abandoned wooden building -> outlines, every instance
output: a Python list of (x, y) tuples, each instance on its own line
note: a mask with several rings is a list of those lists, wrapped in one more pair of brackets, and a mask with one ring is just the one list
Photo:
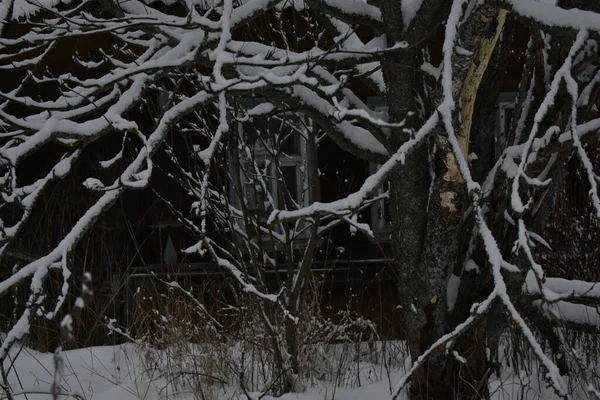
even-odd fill
[[(175, 280), (183, 287), (191, 287), (203, 302), (217, 311), (227, 294), (227, 272), (208, 257), (182, 252), (198, 240), (172, 210), (187, 212), (192, 206), (192, 200), (181, 186), (171, 177), (169, 151), (177, 153), (179, 159), (193, 165), (192, 147), (199, 142), (193, 132), (172, 131), (168, 139), (169, 150), (157, 153), (155, 163), (160, 166), (148, 187), (142, 190), (129, 190), (85, 236), (69, 257), (74, 277), (80, 277), (84, 271), (92, 273), (94, 294), (82, 316), (83, 322), (76, 332), (78, 345), (98, 344), (107, 341), (103, 323), (107, 318), (116, 319), (120, 325), (129, 326), (135, 321), (136, 303), (151, 295), (148, 287), (160, 288), (155, 278)], [(360, 215), (371, 227), (375, 238), (369, 238), (344, 226), (333, 229), (321, 242), (311, 270), (324, 314), (347, 308), (372, 320), (377, 326), (382, 337), (397, 338), (402, 336), (402, 314), (396, 294), (397, 278), (390, 262), (389, 223), (386, 200), (382, 197)], [(75, 171), (65, 179), (56, 181), (44, 191), (40, 206), (28, 220), (18, 241), (10, 243), (0, 258), (3, 274), (42, 255), (56, 243), (97, 196), (81, 184), (89, 176), (114, 179), (115, 169), (97, 167), (120, 151), (124, 160), (131, 156), (130, 143), (119, 134), (106, 136), (84, 150)], [(120, 44), (113, 34), (99, 34), (66, 39), (50, 50), (39, 64), (12, 67), (2, 63), (1, 91), (7, 93), (32, 74), (41, 80), (31, 80), (24, 89), (31, 97), (41, 101), (58, 90), (54, 83), (42, 83), (41, 78), (69, 73), (82, 77), (105, 72), (101, 68), (88, 72), (85, 62), (98, 62)], [(355, 191), (378, 166), (359, 159), (343, 151), (325, 138), (318, 147), (319, 191), (320, 200), (326, 202)], [(479, 105), (493, 106), (497, 109), (496, 140), (506, 140), (510, 136), (514, 102), (524, 61), (523, 52), (526, 46), (519, 34), (525, 28), (512, 21), (506, 28), (513, 33), (509, 51), (504, 53), (505, 74), (477, 100)], [(24, 160), (18, 179), (27, 182), (38, 179), (64, 155), (70, 143), (57, 141), (44, 146), (43, 156)], [(304, 156), (301, 143), (290, 142), (285, 152), (291, 156), (285, 167), (285, 179), (290, 195), (298, 205), (305, 202), (300, 165)], [(575, 190), (586, 191), (584, 180), (575, 175), (563, 177), (565, 198), (555, 198), (556, 206), (568, 211), (561, 218), (576, 218), (583, 206), (570, 197)], [(269, 27), (275, 14), (269, 14), (233, 34), (260, 40), (279, 40)], [(555, 250), (552, 268), (562, 269), (561, 259), (567, 249), (570, 231), (552, 229), (554, 221), (549, 221), (548, 231)], [(158, 88), (156, 97), (145, 99), (145, 106), (132, 111), (139, 126), (153, 125), (162, 100)], [(305, 19), (298, 18), (290, 11), (282, 18), (291, 48), (300, 49), (311, 44), (297, 39), (293, 32), (307, 28)], [(55, 321), (41, 321), (42, 327), (31, 334), (42, 347), (52, 349), (59, 326)], [(362, 100), (376, 108), (385, 103), (357, 77), (351, 82), (362, 94)], [(431, 68), (439, 64), (443, 26), (430, 37)], [(3, 26), (2, 39), (15, 39), (33, 27), (15, 22)], [(584, 246), (598, 238), (595, 220), (577, 219), (586, 232)], [(186, 11), (180, 3), (152, 5), (166, 13), (185, 15)], [(100, 15), (111, 12), (102, 6), (102, 1), (86, 2), (86, 11)], [(8, 206), (0, 209), (4, 221), (16, 221), (20, 211)], [(586, 251), (574, 256), (587, 259), (586, 263), (597, 263), (597, 245), (593, 255)], [(252, 120), (252, 129), (268, 129), (271, 121)], [(248, 125), (239, 121), (231, 135), (244, 135)], [(18, 305), (5, 296), (2, 310), (14, 310)], [(37, 10), (40, 23), (53, 16), (49, 10)], [(366, 37), (373, 33), (358, 26), (357, 33)], [(3, 311), (2, 320), (8, 323), (11, 311)], [(13, 113), (28, 114), (12, 103)], [(216, 237), (227, 237), (227, 232), (209, 232)], [(258, 95), (250, 100), (259, 105), (262, 99)], [(232, 166), (225, 161), (222, 166), (222, 173)], [(14, 287), (15, 298), (19, 298), (20, 287)], [(595, 269), (583, 267), (583, 275)], [(57, 284), (48, 290), (61, 291)], [(208, 115), (216, 111), (208, 109), (204, 113)], [(585, 277), (597, 281), (599, 276)]]

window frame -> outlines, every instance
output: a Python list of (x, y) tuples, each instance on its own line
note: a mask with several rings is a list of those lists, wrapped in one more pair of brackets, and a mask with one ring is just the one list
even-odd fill
[[(376, 201), (370, 206), (371, 228), (377, 242), (389, 242), (391, 233), (390, 224), (390, 216), (385, 214), (387, 200), (388, 204), (387, 210), (389, 215), (389, 198), (383, 198), (377, 201)], [(382, 97), (377, 96), (367, 97), (367, 106), (372, 110), (376, 112), (387, 112), (389, 108)], [(369, 162), (369, 175), (371, 175), (378, 171), (381, 165), (373, 162)], [(387, 183), (387, 179), (383, 184), (378, 187), (376, 191), (376, 196), (381, 196), (386, 192), (385, 187)], [(380, 211), (384, 218), (379, 218)]]
[[(267, 187), (271, 196), (279, 209), (286, 209), (286, 202), (279, 204), (280, 194), (280, 185), (277, 178), (277, 166), (281, 167), (281, 179), (284, 180), (283, 168), (293, 167), (295, 171), (295, 185), (296, 197), (292, 200), (301, 207), (307, 206), (309, 199), (309, 194), (310, 184), (303, 180), (304, 176), (303, 171), (306, 171), (306, 138), (296, 132), (291, 132), (290, 137), (295, 143), (297, 153), (291, 154), (282, 152), (275, 157), (261, 142), (253, 151), (254, 163), (265, 162), (267, 171), (263, 178), (267, 180)], [(229, 185), (230, 201), (234, 207), (241, 210), (243, 201), (238, 194), (235, 187), (234, 180), (230, 178)], [(230, 176), (236, 179), (241, 176), (242, 186), (247, 184), (244, 182), (247, 172), (240, 168), (239, 170), (235, 167), (236, 163), (229, 163), (229, 170)], [(247, 121), (242, 121), (238, 120), (233, 124), (235, 127), (235, 133), (239, 140), (244, 140), (244, 125), (253, 120)], [(266, 99), (257, 97), (247, 99), (249, 107), (254, 107), (266, 102)], [(295, 242), (302, 241), (308, 232), (305, 230), (300, 236), (295, 238)], [(265, 243), (271, 239), (268, 234), (263, 234), (262, 237)], [(243, 219), (239, 218), (239, 227), (244, 229)], [(269, 118), (264, 116), (258, 116), (250, 118)], [(280, 162), (273, 162), (277, 156)], [(267, 123), (266, 128), (267, 130), (271, 128)], [(268, 213), (266, 206), (264, 210)], [(230, 153), (228, 157), (233, 157)], [(249, 197), (244, 195), (245, 198)]]
[[(500, 92), (497, 103), (496, 124), (496, 145), (497, 151), (506, 147), (506, 142), (509, 137), (511, 125), (514, 118), (514, 113), (517, 97), (517, 92)], [(506, 110), (509, 109), (513, 111), (511, 118), (507, 126), (506, 115)]]

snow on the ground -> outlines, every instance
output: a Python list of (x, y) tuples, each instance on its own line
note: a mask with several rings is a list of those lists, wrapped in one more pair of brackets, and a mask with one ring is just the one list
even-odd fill
[[(106, 399), (113, 400), (154, 399), (165, 398), (165, 380), (145, 373), (143, 365), (137, 352), (133, 345), (97, 347), (66, 351), (62, 353), (63, 367), (61, 385), (63, 393), (83, 395), (84, 399)], [(53, 398), (50, 394), (41, 392), (49, 392), (54, 378), (55, 368), (55, 359), (53, 354), (41, 353), (28, 349), (24, 347), (18, 356), (19, 349), (13, 350), (11, 358), (14, 362), (14, 367), (9, 374), (9, 379), (14, 391), (25, 393), (14, 397), (15, 399), (44, 400)], [(6, 360), (5, 369), (10, 365), (10, 360)], [(38, 391), (40, 394), (30, 394)]]
[[(132, 344), (96, 347), (64, 351), (58, 359), (64, 362), (60, 381), (62, 394), (80, 395), (87, 400), (144, 400), (173, 399), (190, 400), (196, 398), (189, 390), (177, 392), (159, 372), (148, 366), (152, 364), (144, 360), (144, 351)], [(397, 369), (381, 375), (381, 367), (362, 361), (358, 366), (360, 386), (351, 388), (338, 387), (333, 383), (318, 382), (301, 393), (289, 393), (277, 398), (269, 396), (261, 397), (266, 400), (374, 400), (390, 398), (390, 389), (402, 377), (403, 371)], [(50, 388), (54, 378), (56, 357), (52, 354), (37, 352), (24, 347), (12, 350), (10, 359), (5, 364), (13, 388), (15, 400), (51, 400)], [(490, 383), (493, 400), (517, 400), (552, 399), (557, 398), (551, 390), (545, 387), (543, 377), (523, 371), (515, 374), (511, 369), (505, 369), (499, 378), (493, 377)], [(243, 400), (247, 399), (239, 388), (220, 386), (213, 394), (215, 399)], [(537, 364), (534, 359), (527, 369), (536, 372)], [(256, 399), (260, 398), (261, 393), (249, 393)], [(60, 400), (76, 397), (60, 396)], [(0, 399), (5, 398), (0, 393)]]
[[(63, 364), (61, 376), (61, 392), (65, 394), (79, 395), (88, 400), (119, 400), (194, 399), (193, 393), (184, 391), (177, 393), (168, 384), (168, 379), (149, 366), (150, 362), (144, 362), (144, 351), (132, 344), (86, 348), (61, 352), (59, 359)], [(42, 353), (24, 348), (11, 351), (11, 359), (6, 361), (5, 368), (10, 369), (9, 379), (15, 393), (14, 400), (52, 400), (51, 387), (55, 374), (55, 356), (51, 353)], [(397, 371), (390, 374), (389, 379), (372, 382), (381, 375), (375, 372), (374, 364), (364, 363), (359, 366), (360, 374), (359, 379), (366, 384), (357, 388), (342, 388), (323, 384), (300, 393), (286, 394), (278, 399), (283, 400), (302, 400), (335, 399), (343, 400), (374, 399), (385, 399), (389, 397), (390, 385), (400, 378), (401, 373)], [(220, 386), (215, 393), (216, 399), (246, 399), (238, 388)], [(265, 396), (264, 400), (273, 400), (275, 397)], [(250, 393), (259, 399), (260, 393)], [(13, 361), (15, 366), (9, 367)], [(68, 398), (62, 395), (61, 399)]]

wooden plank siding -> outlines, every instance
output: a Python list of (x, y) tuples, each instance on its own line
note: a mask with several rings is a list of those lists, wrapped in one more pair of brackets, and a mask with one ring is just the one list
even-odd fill
[[(199, 297), (208, 301), (223, 288), (226, 278), (224, 272), (206, 259), (196, 255), (184, 255), (178, 250), (193, 244), (194, 240), (175, 220), (156, 193), (165, 197), (181, 210), (189, 210), (191, 201), (180, 187), (164, 177), (155, 177), (148, 189), (128, 192), (85, 237), (72, 254), (73, 276), (81, 276), (83, 271), (90, 271), (94, 278), (93, 288), (97, 295), (78, 334), (78, 343), (87, 345), (104, 343), (106, 339), (98, 328), (103, 317), (113, 317), (128, 325), (133, 321), (135, 294), (138, 287), (147, 290), (152, 274), (203, 289)], [(334, 315), (336, 311), (349, 308), (371, 319), (378, 324), (382, 338), (402, 338), (402, 321), (389, 245), (383, 241), (376, 243), (360, 234), (351, 235), (347, 226), (334, 229), (325, 239), (312, 271), (323, 315)], [(1, 261), (2, 271), (11, 271), (13, 264), (26, 262), (18, 254), (44, 255), (98, 196), (84, 189), (81, 184), (88, 176), (98, 176), (109, 182), (117, 173), (119, 165), (99, 173), (97, 161), (110, 158), (120, 147), (122, 135), (110, 134), (98, 141), (81, 159), (76, 169), (65, 179), (54, 184), (45, 191), (40, 206), (24, 228), (20, 239), (11, 245), (10, 251)], [(319, 149), (319, 168), (322, 173), (320, 182), (322, 201), (332, 201), (357, 190), (369, 174), (369, 164), (343, 151), (331, 141), (324, 140)], [(72, 60), (76, 54), (96, 57), (100, 51), (110, 52), (116, 40), (110, 34), (100, 34), (93, 37), (63, 40), (33, 71), (36, 75), (70, 73), (87, 78), (98, 72), (89, 72)], [(497, 84), (492, 93), (477, 101), (496, 102), (500, 92), (517, 92), (523, 65), (526, 33), (523, 27), (511, 21), (513, 51), (506, 61), (507, 78)], [(19, 180), (27, 182), (38, 178), (62, 156), (65, 148), (52, 142), (33, 158), (25, 160), (19, 170)], [(272, 40), (277, 43), (284, 40), (271, 29), (276, 15), (268, 14), (232, 34), (238, 39)], [(312, 41), (298, 38), (297, 32), (311, 32), (304, 16), (290, 11), (281, 19), (290, 46), (299, 51), (306, 50)], [(168, 141), (183, 161), (189, 159), (189, 144), (202, 142), (191, 134), (183, 137), (172, 131)], [(25, 90), (28, 95), (41, 101), (57, 93), (57, 86), (30, 83)], [(3, 71), (0, 88), (8, 91), (25, 78), (27, 70), (15, 69)], [(432, 36), (429, 46), (432, 63), (436, 66), (440, 62), (443, 26)], [(178, 252), (179, 264), (163, 265), (163, 251), (168, 236)], [(27, 31), (27, 25), (7, 24), (3, 37), (15, 38)], [(375, 95), (359, 78), (350, 83), (364, 100)], [(133, 115), (140, 126), (149, 128), (148, 110), (134, 110)], [(185, 10), (179, 5), (163, 6), (161, 11), (185, 16)], [(369, 29), (359, 27), (356, 32), (365, 40), (372, 34)], [(59, 280), (48, 283), (50, 292), (59, 290)], [(4, 209), (2, 216), (8, 221), (16, 210)], [(555, 232), (555, 242), (568, 240)], [(133, 154), (125, 152), (124, 161), (130, 160)], [(331, 41), (325, 34), (320, 40)], [(38, 18), (42, 21), (46, 15), (40, 14)], [(165, 154), (157, 154), (159, 161)]]

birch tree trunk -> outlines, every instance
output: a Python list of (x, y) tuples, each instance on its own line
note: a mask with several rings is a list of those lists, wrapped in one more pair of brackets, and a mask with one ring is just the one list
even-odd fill
[[(399, 278), (399, 289), (402, 300), (408, 345), (413, 361), (454, 325), (446, 303), (446, 289), (449, 276), (463, 264), (467, 238), (464, 234), (472, 220), (462, 218), (469, 206), (469, 197), (441, 123), (431, 141), (414, 152), (404, 165), (390, 180), (390, 205), (392, 225), (392, 245)], [(475, 9), (474, 14), (461, 29), (459, 44), (468, 51), (455, 52), (452, 57), (452, 67), (454, 72), (453, 97), (462, 101), (453, 116), (453, 123), (461, 128), (457, 133), (464, 156), (468, 156), (471, 134), (471, 122), (477, 91), (502, 29), (507, 12), (487, 3)], [(485, 325), (482, 320), (459, 345), (467, 362), (463, 366), (442, 348), (436, 352), (416, 376), (411, 387), (411, 398), (416, 399), (479, 399), (489, 397), (487, 379), (489, 375), (485, 354)], [(418, 49), (403, 57), (383, 64), (391, 118), (399, 118), (409, 111), (416, 111), (416, 97), (425, 80), (421, 71), (423, 49)], [(435, 30), (437, 19), (448, 12), (444, 2), (425, 1), (418, 16), (421, 20), (403, 36), (410, 42), (411, 35), (425, 36), (427, 29)], [(401, 13), (397, 5), (381, 4), (389, 42), (398, 41)], [(460, 304), (455, 308), (462, 315), (475, 300), (476, 292), (460, 294)], [(431, 96), (431, 104), (434, 108), (440, 105), (442, 97), (441, 89), (437, 89)], [(407, 132), (396, 133), (397, 145), (406, 141)], [(421, 121), (414, 120), (415, 127)]]

